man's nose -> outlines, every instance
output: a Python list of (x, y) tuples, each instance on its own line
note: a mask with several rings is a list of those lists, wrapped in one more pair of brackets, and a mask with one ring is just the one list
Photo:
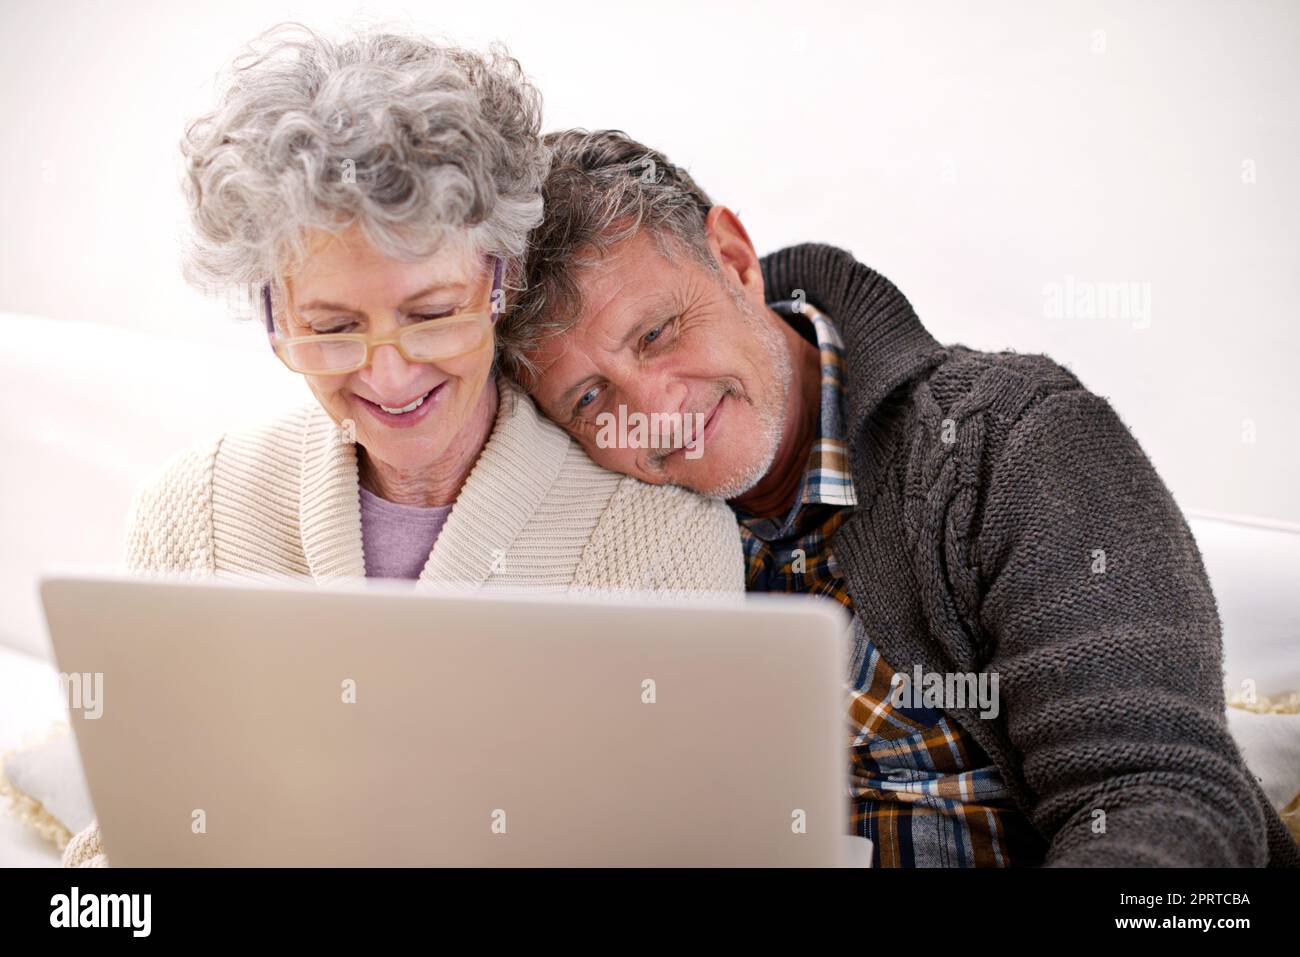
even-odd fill
[(673, 413), (681, 411), (687, 392), (685, 385), (666, 375), (643, 372), (637, 372), (630, 375), (622, 391), (630, 411), (639, 411), (645, 413)]

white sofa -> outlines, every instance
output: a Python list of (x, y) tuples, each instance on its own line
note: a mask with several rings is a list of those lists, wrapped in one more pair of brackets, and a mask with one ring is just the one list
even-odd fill
[[(43, 571), (79, 566), (116, 564), (120, 559), (124, 517), (133, 489), (174, 452), (193, 441), (239, 423), (268, 417), (295, 403), (311, 400), (303, 382), (276, 362), (258, 329), (220, 330), (219, 341), (154, 336), (89, 322), (62, 322), (0, 312), (11, 348), (0, 354), (0, 447), (6, 450), (0, 488), (5, 545), (0, 554), (0, 755), (38, 738), (62, 715), (35, 586)], [(1191, 521), (1216, 591), (1225, 627), (1225, 680), (1230, 694), (1251, 679), (1258, 695), (1275, 695), (1300, 689), (1300, 533), (1252, 527), (1196, 516)], [(1231, 725), (1249, 762), (1279, 806), (1300, 790), (1300, 715), (1257, 715), (1230, 708)], [(0, 808), (0, 864), (58, 864), (54, 849)]]
[[(64, 719), (36, 588), (38, 575), (49, 570), (118, 564), (121, 557), (124, 515), (134, 489), (172, 454), (189, 443), (240, 422), (256, 420), (310, 398), (302, 379), (287, 372), (271, 354), (264, 337), (251, 325), (194, 329), (197, 336), (162, 337), (93, 322), (68, 322), (0, 312), (7, 345), (0, 358), (0, 434), (6, 466), (0, 474), (0, 513), (5, 545), (0, 550), (0, 755), (42, 739), (56, 720)], [(57, 852), (0, 806), (0, 865), (58, 864)]]

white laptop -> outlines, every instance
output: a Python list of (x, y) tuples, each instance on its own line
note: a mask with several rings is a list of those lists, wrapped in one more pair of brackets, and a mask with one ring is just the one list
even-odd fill
[(333, 588), (87, 577), (46, 578), (40, 589), (60, 674), (67, 675), (71, 718), (107, 856), (114, 866), (866, 866), (870, 842), (846, 836), (848, 807), (844, 680), (848, 616), (829, 600), (772, 596), (705, 600), (430, 594), (382, 582)]

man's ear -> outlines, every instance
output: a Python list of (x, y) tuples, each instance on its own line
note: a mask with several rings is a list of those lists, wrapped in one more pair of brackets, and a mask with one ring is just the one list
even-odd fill
[(737, 283), (748, 297), (761, 304), (764, 300), (764, 288), (759, 258), (744, 226), (734, 212), (724, 206), (714, 205), (708, 212), (705, 225), (706, 235), (711, 249), (727, 280)]

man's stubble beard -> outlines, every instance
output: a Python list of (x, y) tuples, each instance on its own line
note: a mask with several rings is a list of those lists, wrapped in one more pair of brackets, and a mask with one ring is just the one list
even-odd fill
[(725, 477), (712, 488), (696, 490), (712, 497), (728, 500), (744, 494), (756, 486), (766, 475), (774, 462), (783, 435), (789, 394), (793, 381), (793, 370), (785, 338), (773, 324), (755, 310), (739, 291), (727, 284), (727, 289), (759, 343), (772, 369), (775, 373), (771, 396), (739, 397), (742, 401), (749, 401), (759, 416), (761, 455), (747, 466), (740, 465), (734, 474)]

